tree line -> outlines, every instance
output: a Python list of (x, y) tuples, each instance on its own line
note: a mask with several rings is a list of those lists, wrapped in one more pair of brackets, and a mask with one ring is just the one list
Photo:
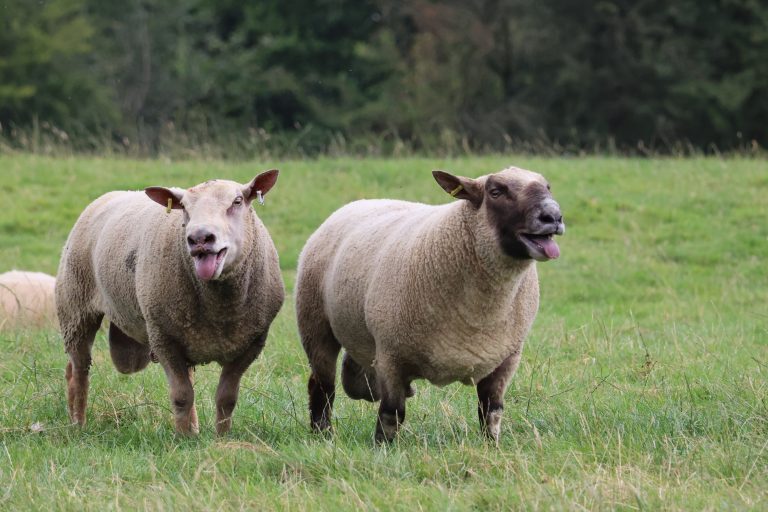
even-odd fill
[(495, 151), (507, 149), (594, 151), (752, 150), (768, 144), (768, 4), (759, 0), (332, 0), (40, 0), (5, 0), (0, 5), (0, 136), (6, 145), (28, 148), (43, 141), (84, 151), (117, 150), (152, 155), (168, 147), (215, 148), (238, 155), (263, 150), (310, 154), (334, 151), (357, 153), (412, 151)]

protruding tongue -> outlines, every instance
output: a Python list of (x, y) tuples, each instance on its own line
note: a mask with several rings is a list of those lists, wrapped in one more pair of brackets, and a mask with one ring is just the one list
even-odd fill
[(559, 257), (560, 253), (559, 247), (555, 241), (549, 238), (542, 238), (537, 240), (538, 245), (540, 245), (544, 251), (547, 257), (551, 259), (555, 259)]
[(216, 271), (218, 259), (216, 253), (208, 253), (210, 254), (205, 254), (194, 257), (195, 270), (199, 278), (205, 281), (209, 280), (212, 278)]

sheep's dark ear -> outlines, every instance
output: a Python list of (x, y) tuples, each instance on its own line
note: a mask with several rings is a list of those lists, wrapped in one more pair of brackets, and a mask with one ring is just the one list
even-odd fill
[(433, 175), (438, 184), (450, 195), (459, 199), (464, 199), (470, 201), (475, 207), (479, 207), (482, 202), (483, 196), (483, 188), (473, 179), (459, 176), (455, 176), (449, 173), (438, 170), (434, 170)]
[(171, 204), (170, 209), (179, 209), (183, 208), (181, 202), (183, 195), (183, 191), (178, 189), (171, 189), (163, 187), (149, 187), (145, 189), (146, 195), (155, 202), (167, 208), (170, 200)]
[(243, 195), (246, 199), (246, 201), (250, 202), (257, 198), (258, 192), (261, 192), (262, 197), (266, 195), (269, 190), (274, 186), (278, 178), (279, 170), (273, 169), (261, 173), (257, 176), (243, 188)]

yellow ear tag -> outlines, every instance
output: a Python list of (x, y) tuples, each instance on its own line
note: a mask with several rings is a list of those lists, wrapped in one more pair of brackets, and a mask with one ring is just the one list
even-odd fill
[(463, 185), (458, 185), (457, 187), (450, 192), (450, 195), (454, 197), (464, 188)]
[(172, 198), (168, 198), (166, 212), (168, 215), (171, 211), (172, 207)]

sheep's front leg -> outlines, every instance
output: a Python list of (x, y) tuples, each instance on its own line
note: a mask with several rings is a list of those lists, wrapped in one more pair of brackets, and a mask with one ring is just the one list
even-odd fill
[(376, 367), (378, 388), (381, 399), (376, 426), (375, 439), (376, 443), (390, 442), (394, 439), (401, 424), (405, 420), (406, 400), (410, 387), (410, 383), (405, 381), (396, 368), (388, 368), (386, 364), (380, 364), (378, 360)]
[(183, 435), (197, 435), (200, 431), (194, 401), (194, 392), (193, 385), (194, 369), (186, 364), (183, 360), (177, 359), (170, 361), (161, 358), (160, 362), (164, 368), (169, 385), (169, 394), (174, 415), (176, 432)]
[(257, 339), (248, 349), (245, 353), (233, 361), (222, 365), (222, 369), (216, 395), (216, 430), (218, 435), (223, 435), (229, 432), (231, 428), (232, 416), (238, 397), (241, 377), (251, 364), (258, 356), (261, 352), (264, 346), (266, 338), (266, 333)]
[(481, 428), (486, 435), (497, 443), (499, 439), (501, 421), (504, 405), (504, 394), (511, 378), (518, 366), (520, 359), (521, 351), (517, 350), (489, 375), (478, 382), (477, 387), (478, 403), (478, 412)]

